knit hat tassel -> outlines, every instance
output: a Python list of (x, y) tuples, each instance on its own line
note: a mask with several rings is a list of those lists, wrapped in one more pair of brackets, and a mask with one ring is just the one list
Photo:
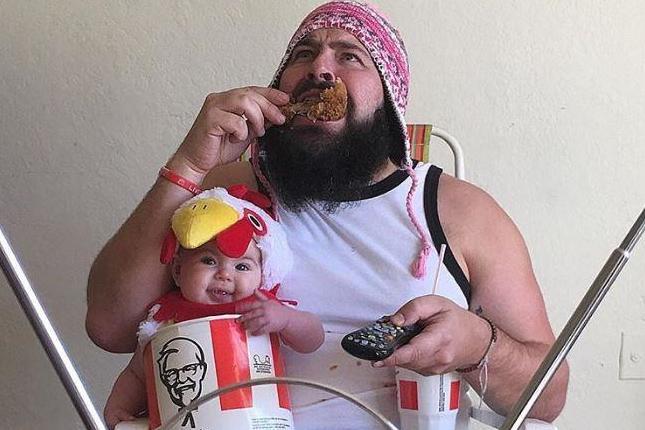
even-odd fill
[(414, 170), (409, 163), (406, 163), (404, 168), (410, 177), (412, 181), (406, 200), (406, 207), (408, 215), (418, 234), (421, 240), (421, 249), (417, 257), (412, 265), (412, 275), (419, 279), (425, 277), (426, 273), (426, 262), (431, 250), (431, 245), (428, 236), (418, 221), (412, 205), (413, 196), (418, 186), (418, 179)]

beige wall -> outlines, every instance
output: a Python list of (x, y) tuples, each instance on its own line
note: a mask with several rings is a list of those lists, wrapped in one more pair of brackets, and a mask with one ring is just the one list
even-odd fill
[[(98, 405), (102, 407), (111, 383), (127, 358), (101, 352), (87, 340), (83, 328), (86, 275), (93, 257), (153, 183), (157, 170), (181, 140), (207, 93), (244, 85), (267, 83), (295, 26), (316, 1), (124, 1), (70, 0), (65, 2), (0, 0), (0, 222), (10, 235), (43, 302)], [(618, 244), (645, 203), (645, 87), (642, 82), (645, 72), (645, 6), (640, 0), (512, 1), (443, 0), (383, 1), (377, 2), (401, 29), (410, 52), (413, 84), (408, 119), (415, 122), (430, 121), (458, 136), (465, 148), (469, 177), (496, 197), (524, 232), (555, 328), (558, 333), (612, 249)], [(572, 375), (568, 406), (558, 423), (562, 429), (641, 429), (645, 424), (645, 381), (619, 379), (621, 334), (645, 333), (645, 243), (640, 246), (571, 354)], [(2, 429), (81, 428), (81, 424), (3, 278), (0, 282), (0, 308), (4, 333), (0, 338), (0, 362)]]

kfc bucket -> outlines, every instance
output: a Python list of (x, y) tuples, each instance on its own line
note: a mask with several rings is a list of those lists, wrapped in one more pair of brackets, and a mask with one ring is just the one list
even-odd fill
[[(284, 376), (278, 336), (276, 334), (252, 336), (236, 321), (237, 315), (224, 315), (191, 320), (165, 327), (156, 334), (145, 348), (144, 361), (150, 424), (150, 429), (155, 429), (166, 422), (181, 409), (202, 396), (215, 390), (232, 384), (253, 379), (274, 376)], [(293, 430), (293, 422), (286, 385), (265, 385), (239, 389), (207, 402), (188, 414), (174, 429), (219, 430), (223, 429), (250, 430)]]

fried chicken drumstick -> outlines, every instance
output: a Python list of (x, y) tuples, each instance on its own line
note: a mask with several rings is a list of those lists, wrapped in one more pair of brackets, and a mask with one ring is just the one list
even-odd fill
[(336, 78), (333, 86), (322, 91), (319, 96), (319, 100), (308, 100), (300, 102), (291, 102), (286, 105), (280, 107), (281, 112), (287, 117), (286, 122), (290, 121), (297, 115), (302, 115), (313, 121), (319, 120), (322, 121), (335, 121), (344, 117), (346, 112), (347, 104), (347, 90), (345, 85), (340, 78)]

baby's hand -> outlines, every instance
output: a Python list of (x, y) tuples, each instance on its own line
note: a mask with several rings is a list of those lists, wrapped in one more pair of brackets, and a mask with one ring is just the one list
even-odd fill
[(242, 314), (237, 320), (253, 335), (258, 335), (270, 333), (279, 332), (285, 329), (289, 321), (290, 315), (293, 311), (275, 300), (268, 299), (260, 290), (255, 290), (254, 296), (257, 300), (240, 305), (236, 311)]

